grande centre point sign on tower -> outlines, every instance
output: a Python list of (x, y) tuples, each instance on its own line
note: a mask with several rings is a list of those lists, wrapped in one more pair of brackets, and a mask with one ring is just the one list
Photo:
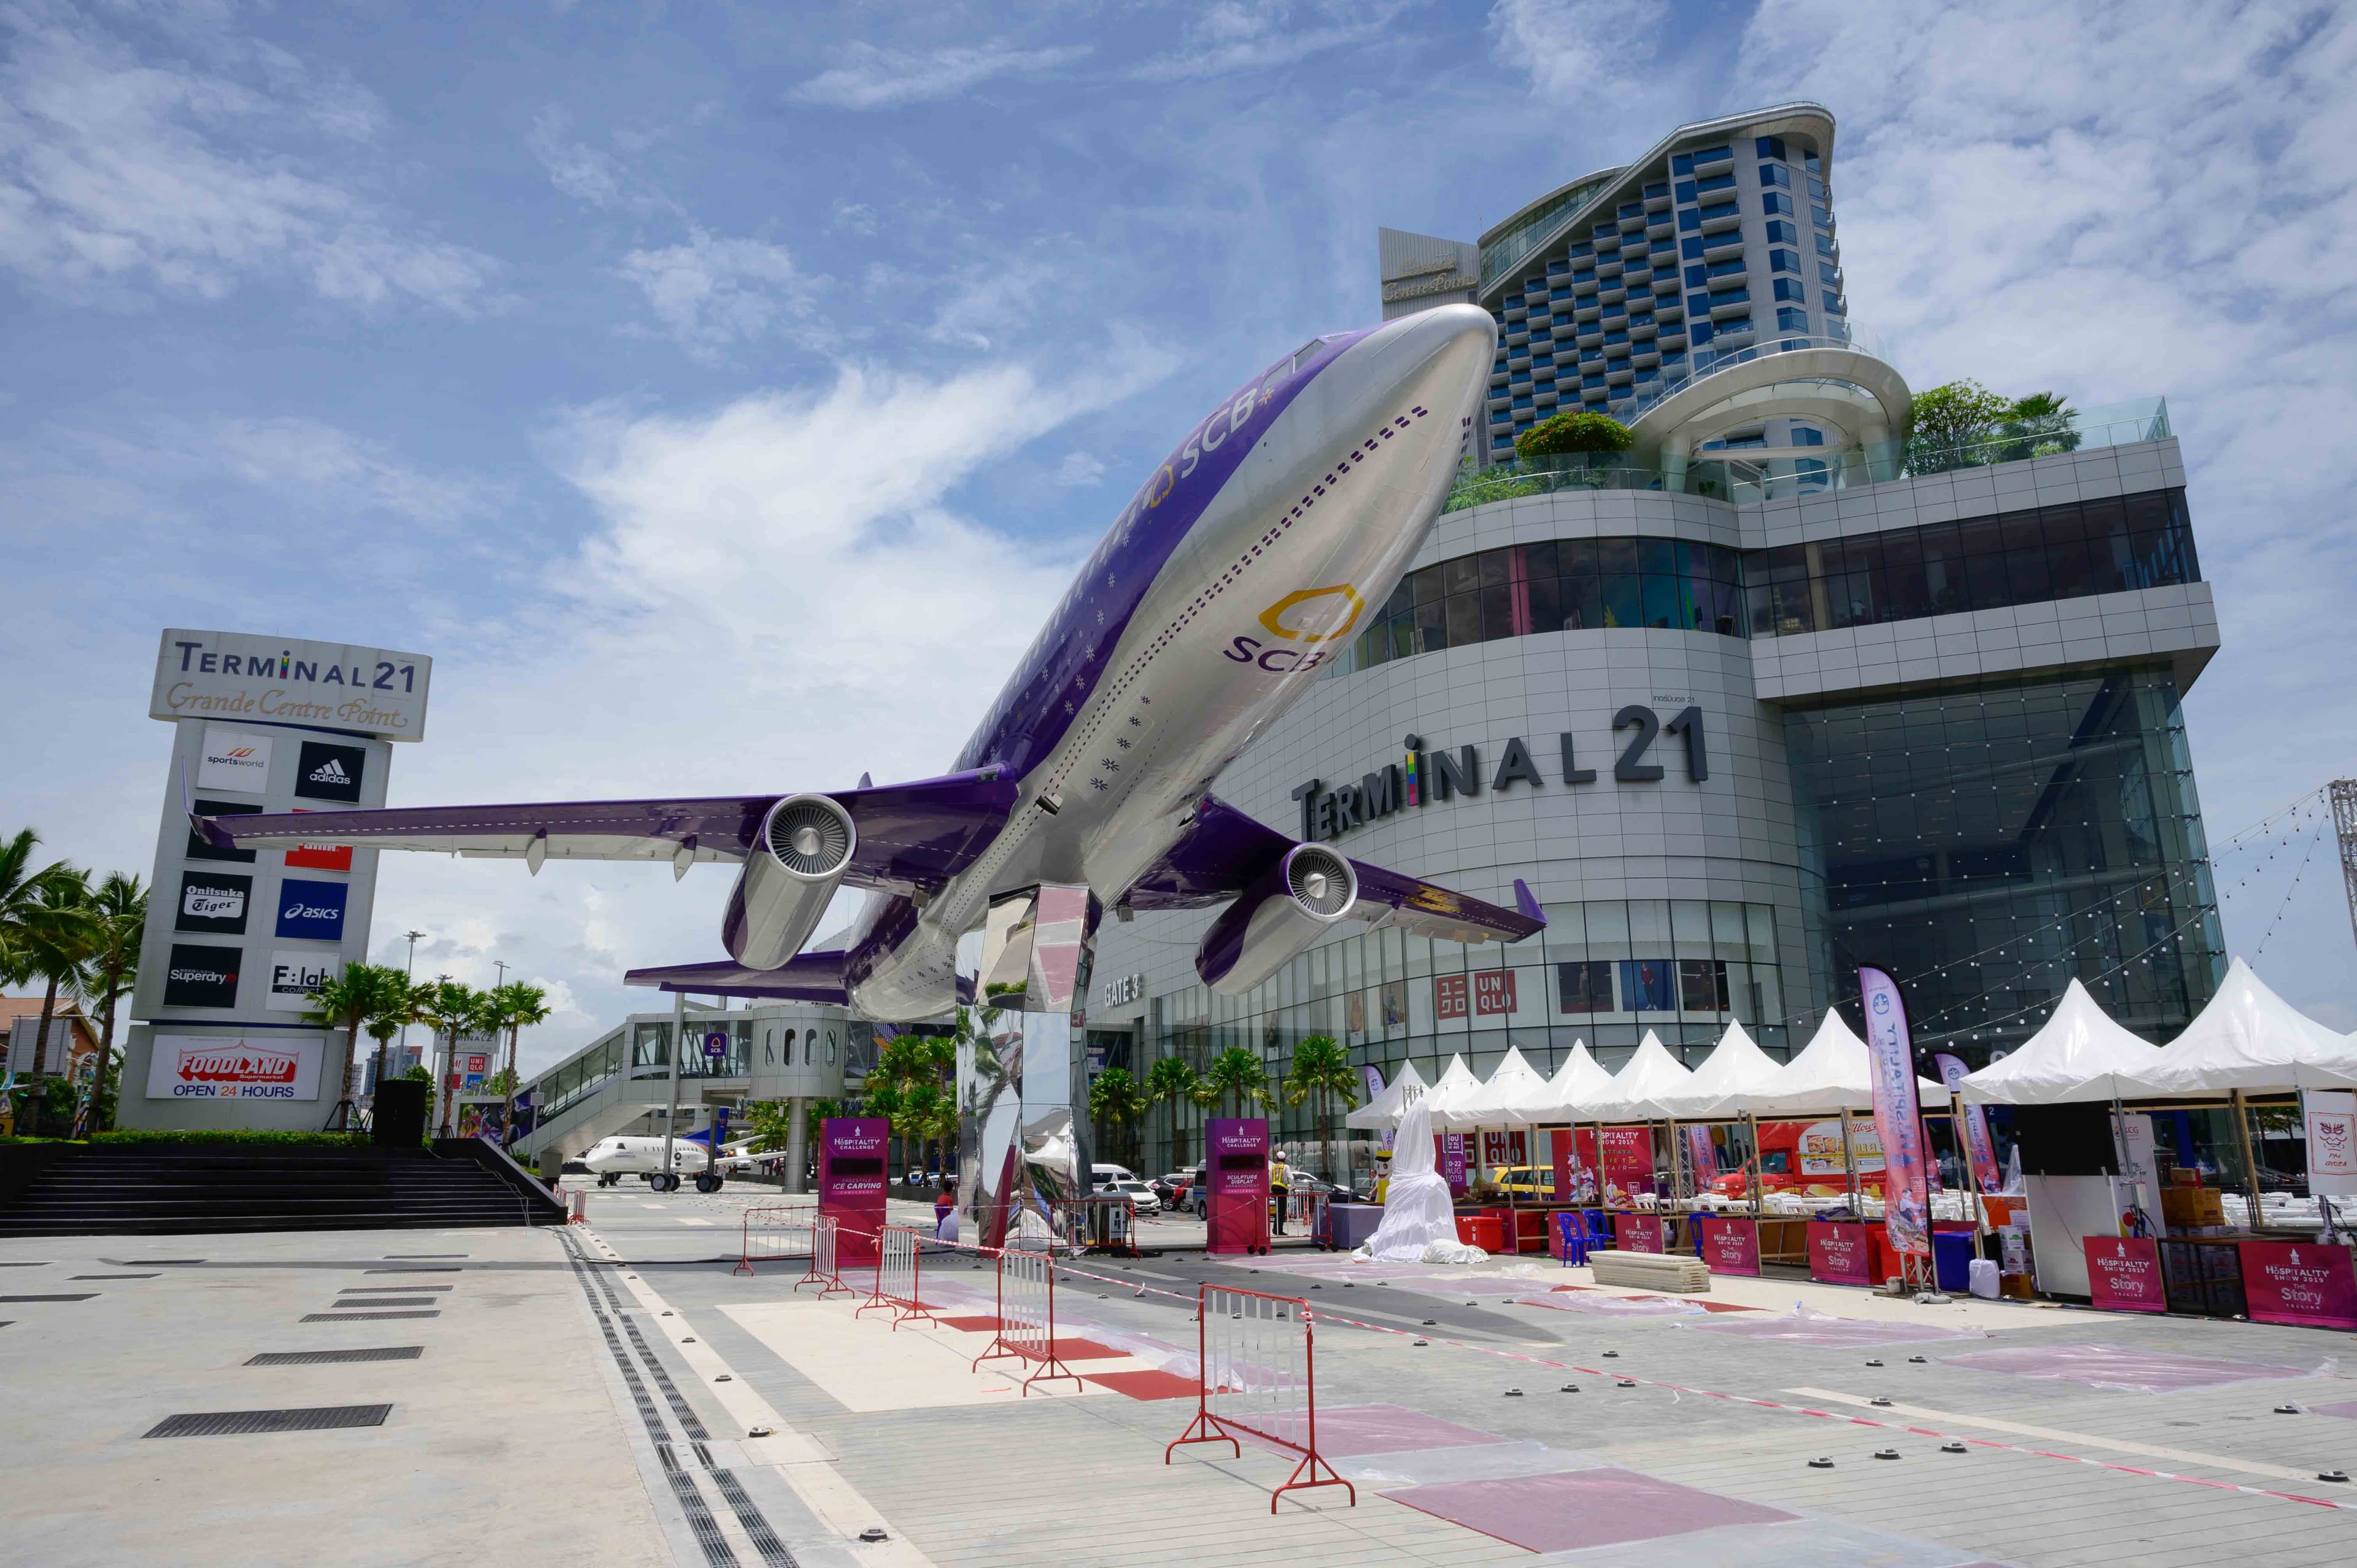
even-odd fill
[(158, 829), (151, 902), (124, 1064), (119, 1120), (124, 1126), (318, 1128), (343, 1097), (347, 1040), (304, 1021), (312, 991), (367, 954), (377, 852), (328, 842), (275, 849), (223, 848), (192, 830), (190, 813), (224, 818), (381, 806), (385, 799), (393, 742), (423, 738), (432, 660), (416, 653), (252, 634), (170, 628), (161, 633), (149, 716), (176, 725)]

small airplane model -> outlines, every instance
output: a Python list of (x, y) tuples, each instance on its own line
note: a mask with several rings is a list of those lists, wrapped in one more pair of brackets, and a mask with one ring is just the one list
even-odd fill
[[(1122, 511), (947, 774), (908, 783), (725, 797), (388, 809), (190, 818), (196, 832), (217, 847), (253, 850), (321, 842), (522, 859), (535, 875), (547, 859), (669, 860), (678, 876), (702, 860), (739, 868), (720, 929), (726, 961), (631, 971), (627, 981), (680, 992), (788, 998), (849, 1005), (878, 1023), (937, 1018), (961, 1002), (956, 947), (998, 900), (1045, 886), (1084, 886), (1097, 908), (1118, 913), (1226, 906), (1200, 940), (1196, 970), (1211, 990), (1232, 996), (1258, 984), (1344, 919), (1466, 943), (1524, 939), (1545, 925), (1535, 899), (1519, 880), (1509, 909), (1290, 837), (1212, 797), (1210, 786), (1265, 726), (1302, 697), (1394, 587), (1441, 509), (1493, 360), (1495, 324), (1478, 306), (1451, 304), (1367, 328), (1313, 338), (1252, 378), (1196, 424)], [(865, 888), (868, 899), (841, 938), (803, 951), (838, 888)]]
[(677, 1190), (683, 1176), (694, 1176), (698, 1192), (719, 1192), (726, 1176), (753, 1170), (778, 1154), (755, 1150), (753, 1138), (723, 1145), (716, 1162), (700, 1139), (682, 1136), (672, 1139), (672, 1160), (668, 1172), (664, 1165), (664, 1139), (660, 1136), (613, 1136), (601, 1140), (588, 1150), (582, 1159), (602, 1187), (616, 1186), (627, 1175), (640, 1175), (657, 1191)]

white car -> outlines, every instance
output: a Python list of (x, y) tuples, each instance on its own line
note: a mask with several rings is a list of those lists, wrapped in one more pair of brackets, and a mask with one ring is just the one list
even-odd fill
[(1142, 1216), (1157, 1214), (1160, 1211), (1160, 1200), (1147, 1184), (1134, 1177), (1100, 1183), (1096, 1189), (1098, 1195), (1125, 1197), (1131, 1199), (1135, 1213)]

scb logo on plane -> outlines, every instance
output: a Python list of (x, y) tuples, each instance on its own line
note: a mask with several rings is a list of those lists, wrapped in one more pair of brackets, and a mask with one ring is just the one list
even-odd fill
[[(1364, 602), (1350, 584), (1296, 591), (1265, 609), (1258, 618), (1260, 624), (1276, 638), (1310, 644), (1338, 641), (1348, 636), (1364, 610)], [(1237, 635), (1222, 655), (1231, 660), (1253, 664), (1271, 672), (1290, 672), (1316, 668), (1331, 659), (1330, 650), (1311, 651), (1267, 644), (1250, 635)]]

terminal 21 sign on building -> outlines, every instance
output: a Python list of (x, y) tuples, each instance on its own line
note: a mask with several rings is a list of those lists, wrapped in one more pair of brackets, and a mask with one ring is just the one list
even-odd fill
[(219, 849), (190, 830), (188, 811), (223, 816), (383, 805), (393, 743), (423, 738), (432, 660), (415, 653), (248, 634), (167, 629), (160, 639), (149, 716), (175, 725), (171, 762), (164, 786), (148, 928), (145, 933), (123, 1080), (145, 1091), (123, 1098), (123, 1125), (317, 1128), (340, 1096), (343, 1040), (302, 1021), (315, 990), (367, 954), (376, 853), (326, 842), (283, 851)]
[[(1502, 793), (1518, 784), (1536, 787), (1547, 780), (1524, 737), (1509, 737), (1486, 774), (1480, 747), (1428, 748), (1423, 736), (1412, 734), (1404, 737), (1401, 760), (1383, 763), (1353, 784), (1311, 779), (1290, 792), (1301, 810), (1299, 836), (1306, 841), (1326, 840), (1397, 811), (1481, 793), (1484, 788)], [(1664, 738), (1682, 751), (1684, 776), (1696, 784), (1708, 778), (1708, 750), (1700, 707), (1687, 704), (1665, 721), (1653, 707), (1631, 703), (1614, 714), (1612, 743), (1619, 747), (1610, 776), (1618, 785), (1662, 782), (1670, 768), (1655, 753)], [(1578, 764), (1583, 749), (1577, 736), (1566, 732), (1556, 737), (1562, 784), (1592, 785), (1598, 781), (1598, 768)]]

